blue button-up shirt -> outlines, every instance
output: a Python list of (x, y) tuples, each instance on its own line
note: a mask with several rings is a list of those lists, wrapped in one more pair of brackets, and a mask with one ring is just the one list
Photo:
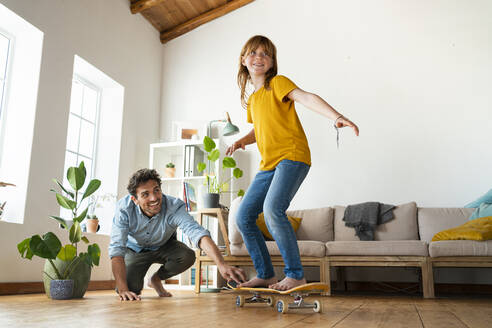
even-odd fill
[(189, 237), (193, 244), (197, 246), (201, 238), (205, 236), (210, 236), (210, 232), (197, 223), (191, 215), (186, 211), (184, 202), (179, 199), (169, 196), (163, 195), (161, 212), (149, 219), (142, 211), (141, 208), (132, 201), (131, 195), (128, 195), (117, 202), (115, 214), (113, 221), (111, 233), (111, 241), (109, 247), (109, 254), (110, 258), (117, 256), (124, 256), (128, 247), (137, 252), (144, 250), (156, 250), (166, 243), (173, 235), (178, 227)]

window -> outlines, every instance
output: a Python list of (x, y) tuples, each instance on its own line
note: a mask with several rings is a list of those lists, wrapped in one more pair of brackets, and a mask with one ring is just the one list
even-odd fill
[[(74, 74), (72, 82), (71, 98), (68, 125), (64, 169), (63, 174), (64, 180), (63, 185), (69, 185), (66, 174), (69, 167), (77, 166), (83, 161), (87, 172), (86, 179), (86, 185), (94, 176), (94, 167), (96, 152), (96, 146), (100, 97), (101, 91), (98, 87), (76, 74)], [(67, 219), (71, 218), (71, 211), (61, 208), (60, 212), (61, 216)], [(86, 208), (89, 204), (89, 199), (85, 199), (81, 205), (82, 210)], [(82, 196), (84, 190), (81, 190), (79, 196)]]
[[(122, 120), (124, 97), (124, 88), (104, 73), (80, 57), (76, 55), (74, 59), (74, 67), (68, 123), (64, 170), (64, 185), (69, 185), (65, 175), (69, 167), (79, 165), (81, 161), (84, 161), (87, 173), (85, 188), (89, 180), (95, 178), (101, 180), (101, 186), (94, 195), (98, 202), (93, 208), (94, 214), (98, 217), (100, 227), (99, 234), (109, 234), (114, 213), (114, 207), (117, 193)], [(66, 219), (71, 219), (70, 211), (62, 208), (60, 216)], [(87, 207), (89, 200), (85, 199), (80, 206), (81, 211)]]
[(4, 97), (6, 85), (7, 76), (7, 72), (9, 57), (10, 44), (10, 40), (7, 36), (0, 32), (0, 122), (3, 115), (2, 115), (4, 104)]
[(64, 170), (64, 175), (70, 166), (77, 166), (83, 160), (87, 171), (87, 181), (93, 178), (93, 168), (95, 161), (96, 145), (98, 126), (99, 107), (101, 90), (79, 76), (75, 75), (72, 84), (71, 98), (67, 137), (67, 141)]
[(39, 78), (43, 40), (43, 32), (38, 29), (0, 3), (0, 176), (2, 181), (13, 183), (17, 187), (9, 188), (0, 188), (0, 203), (5, 205), (1, 220), (6, 222), (22, 224), (24, 220), (31, 160), (31, 155)]

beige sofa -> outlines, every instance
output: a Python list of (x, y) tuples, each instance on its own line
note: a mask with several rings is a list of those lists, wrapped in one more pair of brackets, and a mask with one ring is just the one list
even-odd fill
[[(466, 222), (474, 209), (448, 208), (418, 208), (415, 202), (398, 205), (393, 211), (394, 219), (377, 227), (375, 234), (375, 241), (360, 241), (352, 228), (345, 226), (343, 219), (345, 207), (339, 206), (312, 209), (288, 211), (287, 214), (296, 217), (301, 217), (302, 221), (296, 233), (303, 266), (319, 267), (320, 281), (330, 283), (330, 267), (376, 266), (417, 267), (421, 269), (423, 298), (434, 298), (433, 267), (492, 267), (492, 241), (481, 242), (471, 241), (448, 241), (430, 242), (436, 232), (458, 226)], [(230, 265), (252, 265), (251, 260), (235, 222), (235, 216), (242, 198), (238, 198), (232, 202), (227, 224), (227, 232), (230, 249), (226, 251), (225, 258)], [(274, 265), (283, 265), (277, 245), (274, 241), (266, 241)], [(197, 256), (197, 263), (211, 262), (206, 256)]]
[(473, 208), (419, 208), (418, 212), (419, 238), (429, 244), (429, 259), (432, 268), (439, 267), (492, 267), (492, 240), (485, 241), (457, 240), (440, 241), (432, 242), (432, 237), (438, 232), (461, 225), (466, 222), (474, 210)]

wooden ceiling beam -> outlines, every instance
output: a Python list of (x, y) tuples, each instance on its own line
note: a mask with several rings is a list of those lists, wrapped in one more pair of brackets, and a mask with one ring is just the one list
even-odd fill
[(232, 0), (221, 6), (204, 13), (192, 19), (169, 30), (163, 31), (160, 36), (161, 43), (165, 43), (196, 28), (208, 22), (225, 15), (228, 13), (248, 4), (255, 0)]
[(138, 0), (131, 3), (131, 10), (132, 14), (136, 14), (159, 4), (165, 1), (166, 0)]

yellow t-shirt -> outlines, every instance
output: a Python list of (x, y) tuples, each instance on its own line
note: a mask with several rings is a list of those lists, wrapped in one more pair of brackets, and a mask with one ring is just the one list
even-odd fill
[(247, 111), (247, 121), (254, 124), (255, 135), (258, 148), (262, 158), (260, 165), (260, 170), (273, 170), (279, 162), (285, 159), (302, 162), (311, 165), (311, 157), (307, 139), (296, 112), (294, 102), (286, 97), (291, 91), (297, 88), (295, 84), (285, 76), (276, 75), (270, 82), (269, 90), (262, 87), (251, 95), (248, 100)]

